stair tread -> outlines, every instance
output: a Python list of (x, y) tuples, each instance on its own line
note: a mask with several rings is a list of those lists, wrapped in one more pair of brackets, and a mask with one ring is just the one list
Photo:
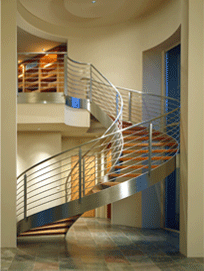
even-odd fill
[[(165, 145), (166, 146), (171, 147), (169, 146), (173, 146), (177, 147), (179, 145), (175, 142), (170, 142), (166, 143), (160, 142), (156, 142), (158, 143), (152, 143), (152, 146), (155, 147), (161, 147)], [(124, 147), (134, 147), (132, 146), (139, 147), (148, 147), (149, 145), (149, 143), (126, 143), (125, 142)]]
[[(128, 165), (122, 165), (118, 166), (115, 166), (116, 169), (145, 169), (150, 168), (148, 166), (142, 165), (132, 165), (134, 166)], [(153, 165), (150, 167), (155, 168), (159, 166), (158, 165)]]
[[(124, 141), (131, 140), (145, 141), (149, 140), (149, 136), (131, 136), (133, 135), (124, 137)], [(172, 138), (167, 135), (165, 136), (157, 136), (155, 137), (153, 136), (152, 140), (158, 141), (162, 140), (164, 143), (164, 141), (168, 141), (173, 140)]]
[(93, 188), (92, 191), (94, 193), (96, 193), (102, 191), (101, 189), (97, 188)]
[[(150, 133), (148, 131), (144, 131), (138, 130), (139, 131), (130, 129), (128, 130), (123, 131), (123, 134), (134, 134), (138, 136), (141, 135), (147, 135)], [(163, 133), (156, 131), (155, 130), (152, 134), (153, 136), (160, 135)]]
[(131, 128), (132, 124), (128, 125), (122, 125), (123, 129), (131, 127), (130, 129), (133, 131), (142, 131), (148, 129), (145, 127), (132, 127)]
[(70, 222), (62, 223), (54, 223), (50, 225), (43, 226), (31, 229), (30, 231), (34, 231), (47, 230), (51, 229), (55, 230), (53, 229), (67, 228), (68, 226), (68, 228), (75, 222), (73, 221), (68, 221)]
[(32, 232), (32, 231), (25, 232), (19, 235), (22, 236), (32, 236), (47, 235), (54, 235), (63, 234), (67, 234), (65, 233), (69, 230), (67, 228), (65, 229), (56, 229), (50, 230), (36, 231)]
[(105, 182), (101, 184), (101, 185), (105, 186), (110, 186), (108, 187), (114, 186), (118, 184), (120, 184), (120, 182)]
[(137, 177), (141, 175), (141, 173), (112, 173), (108, 176), (113, 177), (122, 177), (120, 176), (125, 177)]
[(47, 226), (55, 224), (63, 223), (71, 221), (75, 221), (79, 216), (78, 214), (77, 216), (75, 216), (68, 218), (60, 220), (57, 221), (49, 224), (44, 225)]
[[(127, 161), (131, 160), (138, 161), (144, 161), (150, 159), (147, 157), (122, 157), (118, 159), (121, 161)], [(168, 160), (172, 158), (172, 156), (156, 156), (151, 158), (153, 159), (151, 160)]]
[[(172, 153), (177, 152), (177, 149), (159, 149), (155, 150), (152, 150), (152, 153)], [(123, 153), (126, 154), (131, 153), (144, 154), (150, 152), (147, 150), (123, 150)]]

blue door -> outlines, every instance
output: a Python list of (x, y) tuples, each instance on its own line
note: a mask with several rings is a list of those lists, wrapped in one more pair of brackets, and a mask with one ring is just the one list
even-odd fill
[[(180, 207), (179, 200), (180, 202), (179, 195), (179, 173), (177, 168), (173, 173), (168, 176), (165, 181), (165, 228), (176, 229), (174, 230), (179, 230), (179, 211)], [(166, 66), (166, 96), (168, 96), (180, 100), (180, 45), (179, 45), (166, 52), (166, 58), (165, 56)], [(167, 125), (171, 124), (171, 114), (166, 118)], [(172, 103), (170, 110), (170, 106), (167, 102), (166, 107), (166, 111), (169, 112), (172, 108)], [(171, 132), (167, 129), (167, 133), (171, 136)]]

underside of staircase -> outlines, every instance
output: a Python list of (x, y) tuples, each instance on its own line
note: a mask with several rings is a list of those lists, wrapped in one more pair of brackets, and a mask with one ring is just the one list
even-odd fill
[[(163, 111), (156, 115), (151, 116), (151, 101), (148, 100), (149, 106), (146, 110), (149, 114), (149, 120), (141, 121), (132, 121), (122, 120), (123, 104), (123, 94), (115, 88), (112, 84), (108, 85), (103, 75), (100, 84), (97, 76), (97, 81), (92, 78), (91, 85), (92, 88), (91, 97), (80, 97), (84, 104), (88, 104), (87, 108), (90, 112), (107, 130), (101, 137), (91, 142), (87, 145), (78, 147), (75, 157), (77, 158), (75, 163), (70, 170), (70, 164), (63, 161), (70, 161), (71, 153), (76, 150), (67, 151), (70, 155), (65, 157), (66, 152), (61, 153), (50, 159), (52, 161), (51, 165), (58, 164), (56, 173), (51, 176), (59, 175), (60, 183), (48, 176), (51, 169), (47, 167), (48, 159), (32, 167), (18, 177), (17, 188), (17, 195), (23, 199), (19, 209), (23, 210), (19, 216), (17, 227), (18, 236), (27, 236), (50, 235), (66, 234), (68, 230), (79, 217), (85, 212), (114, 202), (130, 196), (147, 188), (157, 183), (162, 180), (175, 170), (176, 166), (176, 155), (179, 150), (179, 140), (178, 136), (179, 122), (179, 110), (178, 106), (172, 106), (170, 118), (168, 118), (169, 114)], [(63, 198), (64, 202), (42, 210), (35, 211), (35, 202), (39, 201), (38, 207), (42, 204), (47, 205), (41, 200), (47, 197), (49, 203), (55, 194), (53, 188), (45, 189), (47, 194), (51, 191), (49, 195), (42, 196), (31, 194), (36, 191), (30, 187), (35, 187), (31, 180), (35, 179), (38, 183), (38, 177), (43, 185), (46, 179), (63, 188), (59, 198)], [(101, 163), (97, 170), (92, 166), (91, 158), (95, 155), (100, 155)], [(139, 93), (140, 110), (141, 114), (140, 119), (143, 119), (143, 95)], [(28, 211), (29, 199), (40, 196), (38, 199), (30, 203), (32, 212), (29, 216)], [(82, 82), (87, 87), (87, 77), (80, 79), (80, 85)], [(70, 60), (75, 69), (71, 70), (70, 74), (77, 70), (75, 65), (80, 65)], [(108, 100), (109, 94), (113, 99), (115, 106)], [(42, 174), (38, 174), (42, 168), (48, 172)], [(168, 98), (164, 97), (162, 101), (164, 105)], [(67, 83), (70, 84), (70, 90), (72, 85), (72, 81)], [(44, 195), (45, 191), (41, 191), (41, 195)], [(94, 178), (94, 183), (90, 183)], [(73, 184), (76, 179), (77, 184)], [(69, 98), (67, 104), (69, 107)], [(135, 99), (132, 103), (133, 107)], [(161, 102), (157, 103), (161, 106)], [(68, 165), (66, 169), (64, 165)], [(156, 102), (152, 104), (155, 106)], [(146, 94), (144, 96), (146, 100)]]

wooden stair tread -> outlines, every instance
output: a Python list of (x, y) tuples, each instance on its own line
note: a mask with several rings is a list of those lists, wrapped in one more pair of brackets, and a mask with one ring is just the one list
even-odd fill
[(93, 188), (92, 191), (94, 193), (96, 193), (102, 191), (100, 188)]
[[(169, 147), (173, 146), (177, 147), (179, 145), (175, 142), (168, 142), (166, 143), (160, 142), (156, 143), (152, 143), (152, 147), (160, 147), (165, 146)], [(124, 147), (147, 147), (150, 145), (147, 143), (126, 143), (125, 142)]]
[[(144, 161), (150, 159), (147, 157), (122, 157), (118, 159), (121, 161), (127, 161), (131, 160), (136, 161)], [(151, 160), (168, 160), (172, 158), (172, 156), (156, 156), (151, 158), (153, 159)]]
[[(131, 136), (133, 135), (124, 137), (124, 141), (131, 140), (145, 141), (149, 140), (149, 137), (147, 136)], [(152, 140), (155, 141), (153, 140), (158, 141), (163, 141), (163, 142), (172, 140), (172, 138), (167, 135), (165, 136), (155, 136), (155, 137), (153, 136)]]
[(145, 127), (131, 127), (132, 125), (133, 124), (129, 125), (122, 125), (123, 129), (127, 128), (131, 128), (127, 130), (138, 131), (142, 131), (148, 129)]
[(76, 216), (75, 216), (68, 218), (56, 221), (52, 223), (46, 225), (44, 226), (49, 226), (50, 225), (64, 223), (77, 220), (77, 218), (80, 216), (78, 215)]
[[(155, 150), (152, 150), (152, 153), (173, 153), (177, 152), (177, 149), (159, 149)], [(123, 150), (123, 153), (126, 154), (131, 153), (144, 154), (150, 152), (147, 150)]]
[[(120, 169), (148, 169), (149, 167), (150, 166), (140, 165), (131, 165), (133, 166), (129, 165), (122, 165), (118, 166), (118, 165), (113, 168)], [(158, 167), (158, 165), (153, 165), (150, 167), (154, 168)]]
[(65, 233), (69, 230), (67, 228), (65, 229), (58, 229), (48, 230), (36, 231), (32, 232), (32, 231), (25, 232), (19, 235), (22, 236), (33, 236), (48, 235), (54, 235), (63, 234), (67, 234)]
[(113, 177), (137, 177), (141, 175), (141, 173), (112, 173), (108, 176)]
[(56, 224), (58, 223), (54, 223), (50, 225), (39, 227), (31, 229), (30, 232), (33, 231), (47, 230), (51, 229), (55, 230), (54, 229), (68, 228), (75, 222), (73, 221), (69, 221), (71, 222), (62, 223)]
[[(135, 134), (137, 136), (145, 135), (149, 135), (149, 132), (147, 131), (142, 131), (140, 130), (138, 131), (130, 129), (128, 130), (123, 131), (123, 134), (133, 134), (134, 135)], [(161, 132), (157, 131), (155, 131), (151, 134), (154, 136), (161, 135)]]
[(101, 183), (101, 185), (111, 187), (112, 186), (114, 186), (121, 183), (119, 182), (103, 182), (105, 183)]

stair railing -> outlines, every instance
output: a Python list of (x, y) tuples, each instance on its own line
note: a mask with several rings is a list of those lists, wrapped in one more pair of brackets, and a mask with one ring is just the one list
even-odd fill
[[(68, 80), (67, 91), (67, 95), (66, 99), (70, 100), (72, 97), (77, 98), (81, 100), (85, 100), (90, 102), (91, 106), (97, 105), (97, 109), (103, 110), (107, 114), (103, 114), (104, 119), (101, 119), (102, 112), (98, 113), (94, 112), (89, 108), (89, 109), (96, 117), (98, 116), (107, 129), (106, 130), (103, 136), (112, 131), (116, 132), (121, 129), (122, 112), (123, 108), (123, 103), (122, 98), (119, 92), (116, 87), (100, 73), (92, 64), (86, 63), (77, 62), (69, 58), (68, 57), (67, 64), (67, 76)], [(81, 158), (85, 162), (86, 156), (93, 150), (90, 149), (82, 155), (80, 148), (79, 150), (79, 158), (71, 171), (67, 177), (65, 184), (65, 191), (69, 190), (68, 189), (68, 184), (70, 181), (72, 175), (77, 166), (79, 167), (79, 197), (81, 200), (81, 183), (82, 173)], [(121, 133), (119, 134), (117, 133), (113, 136), (117, 136), (117, 141), (110, 144), (110, 150), (112, 154), (111, 159), (111, 168), (116, 163), (122, 152), (123, 144), (119, 144), (122, 142), (122, 137)], [(68, 200), (67, 193), (65, 193), (65, 197), (66, 203)], [(86, 178), (84, 169), (83, 171), (83, 179)]]
[[(33, 166), (18, 176), (17, 185), (17, 215), (18, 221), (38, 212), (65, 203), (65, 197), (67, 197), (67, 202), (81, 198), (79, 192), (81, 188), (81, 197), (85, 195), (98, 183), (113, 179), (111, 175), (115, 172), (109, 170), (112, 166), (109, 162), (112, 158), (112, 152), (115, 152), (120, 158), (125, 169), (120, 169), (121, 176), (117, 177), (117, 181), (122, 181), (125, 177), (130, 176), (129, 180), (137, 176), (150, 170), (149, 162), (151, 158), (151, 171), (166, 162), (178, 152), (179, 138), (179, 107), (165, 114), (156, 118), (146, 121), (124, 128), (120, 131), (113, 132), (103, 136), (98, 139), (92, 140), (79, 146), (53, 156)], [(149, 144), (147, 136), (149, 132), (149, 126), (152, 122), (152, 156), (148, 157), (148, 150)], [(165, 125), (163, 133), (155, 129), (163, 121), (164, 122), (170, 115), (174, 125)], [(81, 185), (79, 182), (79, 164), (73, 169), (79, 159), (79, 149), (81, 149), (81, 157), (84, 157), (81, 161)], [(65, 191), (65, 183), (70, 172), (72, 172), (71, 177)], [(119, 135), (123, 134), (123, 140), (118, 141)], [(120, 154), (120, 147), (123, 147), (123, 155)], [(135, 133), (130, 130), (135, 128)], [(131, 156), (131, 164), (128, 162)], [(118, 161), (113, 161), (114, 165)], [(112, 144), (112, 150), (109, 149)], [(167, 133), (170, 136), (167, 138)], [(84, 156), (85, 152), (88, 155)]]
[[(71, 66), (71, 70), (68, 69), (68, 78), (67, 82), (68, 86), (68, 100), (76, 89), (76, 98), (89, 101), (89, 110), (94, 104), (94, 109), (97, 116), (96, 107), (102, 115), (102, 123), (110, 125), (106, 128), (106, 132), (98, 138), (55, 155), (31, 167), (18, 176), (17, 183), (17, 220), (20, 221), (41, 211), (75, 200), (79, 200), (84, 196), (88, 195), (89, 191), (97, 184), (109, 180), (116, 180), (114, 175), (118, 170), (118, 165), (120, 165), (120, 176), (117, 177), (117, 181), (131, 180), (142, 174), (149, 173), (150, 176), (152, 171), (170, 160), (178, 152), (179, 146), (179, 140), (180, 106), (177, 100), (153, 94), (119, 88), (120, 92), (102, 76), (93, 66), (72, 61), (69, 58), (66, 64)], [(122, 128), (122, 108), (123, 110), (123, 120), (127, 121)]]
[(41, 93), (60, 92), (64, 93), (64, 86), (66, 85), (66, 81), (64, 75), (66, 73), (64, 69), (66, 64), (67, 56), (66, 52), (38, 52), (40, 53), (35, 52), (33, 53), (29, 52), (25, 53), (22, 52), (18, 54), (18, 93)]

